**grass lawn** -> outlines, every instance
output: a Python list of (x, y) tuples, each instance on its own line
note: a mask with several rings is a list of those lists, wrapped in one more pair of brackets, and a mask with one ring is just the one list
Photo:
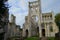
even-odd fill
[[(39, 40), (39, 37), (30, 37), (25, 39), (23, 40)], [(55, 38), (53, 37), (48, 37), (49, 40), (55, 40)]]
[(55, 40), (55, 38), (53, 37), (49, 37), (49, 40)]
[(30, 37), (28, 38), (24, 39), (26, 40), (38, 40), (40, 38), (36, 37)]

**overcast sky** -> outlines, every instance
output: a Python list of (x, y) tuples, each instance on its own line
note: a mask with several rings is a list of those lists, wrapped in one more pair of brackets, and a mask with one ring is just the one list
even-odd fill
[[(28, 2), (33, 0), (9, 0), (8, 2), (11, 7), (9, 9), (9, 15), (10, 13), (9, 17), (12, 13), (13, 14), (16, 16), (16, 24), (23, 26), (21, 25), (23, 24), (25, 20), (24, 20), (26, 15), (28, 14)], [(54, 11), (54, 14), (58, 13), (59, 11), (60, 13), (60, 0), (41, 0), (41, 8), (42, 12), (47, 12)]]

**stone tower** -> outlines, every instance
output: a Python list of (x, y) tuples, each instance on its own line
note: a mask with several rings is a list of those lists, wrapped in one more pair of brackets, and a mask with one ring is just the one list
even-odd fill
[(39, 37), (41, 37), (41, 16), (42, 18), (41, 9), (41, 1), (40, 0), (36, 0), (38, 1), (29, 2), (29, 21), (31, 17), (34, 19), (35, 22), (37, 17), (38, 18), (37, 23), (38, 23), (39, 31)]
[(25, 17), (25, 22), (23, 26), (23, 36), (26, 37), (30, 37), (36, 35), (40, 37), (44, 37), (42, 36), (49, 37), (55, 37), (55, 33), (59, 32), (58, 31), (58, 29), (56, 25), (55, 24), (54, 20), (54, 16), (53, 12), (43, 13), (41, 13), (41, 2), (42, 1), (39, 0), (35, 1), (29, 2), (29, 12), (28, 16)]
[(14, 23), (15, 23), (15, 18), (16, 18), (12, 13), (11, 18), (11, 22)]

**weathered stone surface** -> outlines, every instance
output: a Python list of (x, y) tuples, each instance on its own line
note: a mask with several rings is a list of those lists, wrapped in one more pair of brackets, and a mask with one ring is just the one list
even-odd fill
[[(41, 13), (41, 3), (40, 5), (41, 1), (40, 0), (36, 0), (38, 1), (29, 2), (29, 12), (28, 16), (25, 17), (25, 22), (23, 28), (23, 36), (26, 36), (27, 33), (29, 34), (27, 36), (30, 37), (36, 34), (40, 36), (38, 37), (44, 37), (42, 36), (49, 37), (55, 37), (55, 33), (59, 32), (58, 31), (58, 28), (55, 23), (54, 20), (54, 15), (53, 11), (51, 12), (45, 13)], [(38, 30), (39, 32), (37, 34), (37, 28), (38, 26)], [(39, 20), (36, 20), (36, 16), (37, 18)], [(28, 32), (25, 31), (28, 30)]]

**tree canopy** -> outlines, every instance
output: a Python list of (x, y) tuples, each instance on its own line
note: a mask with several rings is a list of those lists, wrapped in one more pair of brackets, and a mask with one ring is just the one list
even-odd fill
[(56, 14), (55, 18), (55, 22), (56, 24), (59, 28), (60, 30), (60, 13)]

